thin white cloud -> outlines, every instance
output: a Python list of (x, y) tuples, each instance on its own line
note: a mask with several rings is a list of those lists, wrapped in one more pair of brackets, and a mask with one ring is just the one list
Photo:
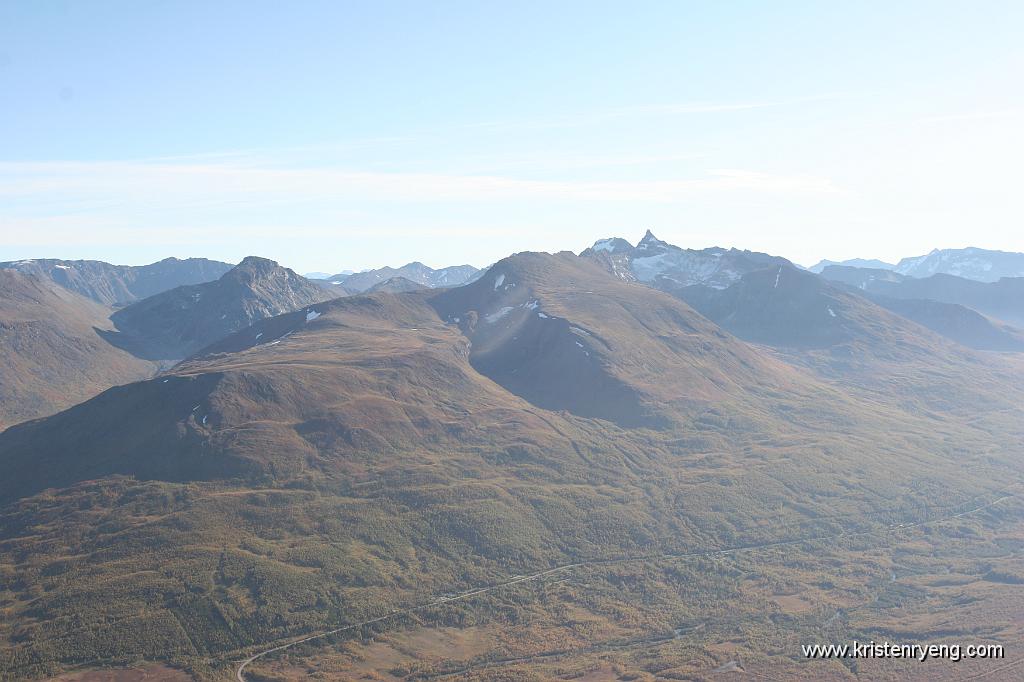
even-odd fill
[(591, 201), (673, 201), (695, 193), (730, 191), (802, 193), (831, 193), (839, 191), (829, 180), (817, 177), (784, 175), (733, 169), (714, 169), (701, 176), (668, 180), (542, 180), (494, 175), (370, 172), (331, 168), (287, 168), (234, 163), (46, 162), (0, 163), (0, 198), (22, 206), (38, 202), (37, 211), (48, 205), (65, 205), (85, 209), (106, 204), (139, 204), (151, 202), (159, 207), (210, 201), (261, 204), (268, 201), (324, 202), (367, 201), (480, 201), (508, 199), (584, 200)]
[(816, 101), (824, 101), (840, 99), (850, 96), (844, 93), (823, 93), (812, 95), (774, 100), (760, 100), (733, 102), (716, 102), (710, 101), (669, 103), (578, 112), (556, 116), (488, 121), (466, 124), (461, 128), (500, 132), (505, 132), (513, 130), (533, 130), (549, 128), (575, 127), (623, 119), (662, 116), (675, 116), (740, 112), (744, 111), (786, 106)]
[(1024, 110), (1020, 109), (1009, 109), (1005, 110), (985, 111), (966, 112), (951, 114), (930, 116), (919, 119), (917, 123), (924, 123), (922, 124), (951, 122), (970, 121), (1011, 118), (1024, 116)]
[(516, 130), (537, 130), (551, 128), (577, 127), (622, 119), (649, 116), (699, 114), (733, 112), (777, 106), (777, 102), (751, 102), (747, 103), (704, 103), (670, 104), (656, 106), (638, 107), (582, 112), (558, 116), (551, 116), (528, 119), (494, 120), (465, 124), (462, 128), (469, 130), (478, 130), (488, 132), (506, 132)]

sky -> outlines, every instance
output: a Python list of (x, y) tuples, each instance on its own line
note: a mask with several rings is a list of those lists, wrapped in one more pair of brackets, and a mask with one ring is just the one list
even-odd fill
[(768, 252), (807, 265), (823, 258), (873, 257), (889, 260), (967, 245), (1024, 252), (1024, 77), (1024, 2), (654, 2), (394, 2), (383, 0), (360, 2), (71, 2), (4, 0), (0, 3), (0, 260), (54, 257), (141, 264), (169, 256), (202, 256), (236, 263), (248, 254), (272, 258), (300, 272), (354, 270), (419, 260), (435, 267), (465, 263), (483, 266), (516, 251), (579, 251), (602, 237), (621, 236), (635, 242), (647, 231), (682, 247), (730, 246)]

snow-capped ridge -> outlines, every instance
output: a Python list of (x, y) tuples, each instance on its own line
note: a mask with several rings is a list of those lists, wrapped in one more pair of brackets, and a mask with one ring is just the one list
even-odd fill
[(1024, 253), (1009, 252), (983, 249), (976, 247), (969, 247), (960, 249), (933, 249), (928, 255), (904, 258), (894, 268), (896, 273), (910, 277), (923, 278), (938, 274), (950, 275), (983, 282), (995, 282), (1004, 277), (1024, 277)]

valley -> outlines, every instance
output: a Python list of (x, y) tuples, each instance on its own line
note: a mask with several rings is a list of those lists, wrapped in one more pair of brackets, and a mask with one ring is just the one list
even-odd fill
[(0, 682), (1020, 682), (1024, 675), (1024, 196), (1018, 187), (1024, 148), (1024, 4), (1008, 2), (792, 3), (638, 2), (166, 2), (0, 0)]
[[(48, 418), (15, 425), (0, 434), (6, 476), (0, 483), (0, 667), (14, 680), (164, 666), (198, 680), (349, 680), (712, 679), (740, 673), (765, 679), (853, 679), (859, 671), (897, 680), (912, 668), (869, 661), (804, 660), (799, 645), (880, 638), (1005, 644), (1010, 658), (1022, 624), (1016, 616), (1024, 534), (1019, 468), (1024, 422), (1019, 355), (972, 350), (813, 274), (751, 256), (727, 286), (658, 287), (617, 274), (624, 266), (587, 255), (524, 253), (501, 260), (473, 282), (455, 288), (385, 290), (325, 300), (318, 287), (291, 312), (258, 316), (152, 378), (114, 388)], [(919, 663), (932, 679), (960, 679), (976, 672), (1013, 679), (984, 661)], [(677, 259), (716, 284), (716, 269)], [(250, 295), (222, 294), (224, 311)]]

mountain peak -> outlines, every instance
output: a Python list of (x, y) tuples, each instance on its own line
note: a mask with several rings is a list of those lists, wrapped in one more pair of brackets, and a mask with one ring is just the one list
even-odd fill
[(271, 270), (279, 266), (277, 262), (272, 260), (256, 256), (247, 256), (233, 269), (240, 270), (262, 270), (264, 271)]
[(617, 237), (598, 240), (592, 245), (591, 250), (597, 252), (606, 252), (614, 254), (628, 252), (633, 250), (633, 247), (627, 240)]
[(179, 360), (224, 337), (261, 319), (291, 312), (333, 297), (331, 293), (272, 260), (250, 256), (215, 281), (175, 288), (120, 309), (111, 318), (122, 336), (121, 342), (146, 358), (163, 361)]
[(658, 239), (649, 228), (645, 233), (644, 237), (638, 243), (636, 249), (642, 251), (652, 249), (662, 249), (670, 246), (668, 243)]
[(256, 256), (248, 256), (242, 260), (239, 264), (224, 274), (223, 279), (250, 283), (265, 279), (271, 276), (276, 272), (284, 269), (276, 261)]

